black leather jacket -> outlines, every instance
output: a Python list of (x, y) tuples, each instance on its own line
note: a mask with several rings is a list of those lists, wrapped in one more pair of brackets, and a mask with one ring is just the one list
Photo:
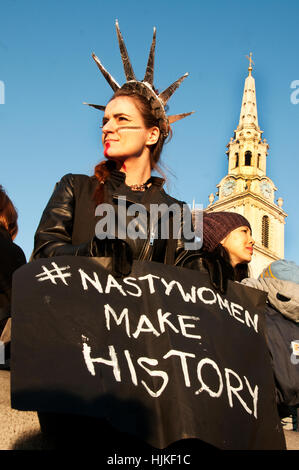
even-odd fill
[[(35, 259), (63, 255), (94, 256), (106, 256), (104, 240), (100, 241), (95, 237), (96, 225), (106, 215), (95, 216), (96, 205), (93, 200), (93, 196), (98, 183), (97, 178), (84, 175), (66, 174), (57, 185), (43, 213), (35, 235), (34, 250), (31, 259)], [(151, 186), (144, 192), (135, 192), (125, 185), (125, 173), (113, 169), (109, 178), (105, 183), (105, 203), (111, 204), (115, 210), (117, 227), (119, 229), (118, 214), (125, 195), (127, 208), (133, 204), (141, 204), (146, 208), (147, 214), (138, 218), (138, 232), (142, 234), (142, 238), (138, 237), (134, 239), (126, 237), (125, 239), (132, 251), (133, 259), (140, 260), (149, 260), (171, 264), (181, 264), (187, 255), (183, 237), (175, 238), (170, 234), (169, 239), (163, 239), (160, 234), (163, 219), (169, 212), (170, 205), (180, 212), (180, 223), (182, 228), (184, 221), (183, 216), (183, 203), (169, 196), (163, 189), (164, 180), (156, 177), (150, 177)], [(161, 210), (154, 225), (149, 223), (149, 212), (151, 204), (157, 204)], [(125, 226), (136, 219), (136, 213), (133, 217), (126, 215)]]

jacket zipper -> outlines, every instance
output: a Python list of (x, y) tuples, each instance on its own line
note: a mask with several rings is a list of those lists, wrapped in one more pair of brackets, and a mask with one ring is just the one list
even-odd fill
[[(154, 249), (153, 248), (155, 237), (155, 233), (149, 226), (147, 233), (147, 239), (146, 239), (142, 249), (138, 258), (138, 260), (146, 260), (148, 256), (150, 250)], [(150, 260), (150, 258), (147, 259)]]
[[(138, 260), (145, 260), (148, 255), (151, 248), (152, 246), (153, 248), (155, 238), (155, 234), (154, 230), (150, 228), (148, 223), (147, 236), (147, 237), (141, 250), (139, 255)], [(112, 197), (114, 199), (123, 198), (123, 196), (114, 194)], [(126, 201), (131, 203), (134, 204), (139, 204), (134, 201), (126, 197)], [(147, 210), (147, 219), (149, 222), (149, 215)]]

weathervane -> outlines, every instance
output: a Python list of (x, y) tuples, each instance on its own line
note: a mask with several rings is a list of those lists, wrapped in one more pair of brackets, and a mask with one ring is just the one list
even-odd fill
[(246, 57), (249, 61), (249, 65), (248, 72), (249, 70), (249, 75), (251, 75), (252, 68), (252, 64), (255, 65), (252, 59), (252, 53), (251, 51), (249, 56), (246, 56)]

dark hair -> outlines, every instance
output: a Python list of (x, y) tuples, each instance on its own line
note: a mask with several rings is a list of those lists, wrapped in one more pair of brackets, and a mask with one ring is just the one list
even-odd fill
[[(150, 128), (156, 126), (160, 128), (158, 119), (153, 114), (149, 101), (143, 96), (126, 89), (120, 89), (115, 92), (109, 102), (118, 97), (125, 96), (134, 99), (135, 103), (143, 118), (146, 128)], [(103, 201), (103, 184), (109, 176), (111, 169), (115, 168), (115, 163), (108, 160), (103, 160), (95, 167), (94, 174), (99, 183), (95, 193), (94, 198), (97, 204)], [(165, 176), (158, 165), (165, 140), (165, 138), (161, 131), (157, 143), (150, 147), (150, 159), (151, 169), (157, 170), (164, 178)], [(171, 128), (170, 130), (170, 137), (171, 135)]]
[(228, 250), (220, 244), (218, 250), (218, 251), (221, 257), (222, 256), (226, 263), (230, 263), (229, 264), (233, 270), (234, 274), (234, 278), (232, 280), (238, 281), (240, 282), (245, 278), (249, 277), (248, 263), (245, 263), (247, 262), (237, 264), (235, 267), (232, 267)]
[(242, 282), (241, 281), (249, 276), (248, 263), (239, 263), (234, 268), (231, 264), (229, 253), (227, 249), (220, 244), (211, 252), (206, 254), (207, 258), (214, 260), (214, 261), (218, 259), (220, 261), (222, 269), (222, 273), (225, 278), (234, 281)]
[(5, 192), (4, 188), (0, 184), (0, 226), (3, 226), (10, 234), (13, 239), (17, 235), (18, 229), (17, 219), (18, 217), (17, 212), (12, 202)]

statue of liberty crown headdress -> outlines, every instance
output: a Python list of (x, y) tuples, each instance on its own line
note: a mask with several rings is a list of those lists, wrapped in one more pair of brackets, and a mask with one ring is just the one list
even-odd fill
[[(156, 41), (156, 28), (154, 28), (153, 37), (144, 79), (142, 81), (138, 81), (135, 76), (128, 54), (122, 35), (119, 28), (118, 22), (116, 19), (116, 28), (121, 56), (127, 81), (121, 87), (104, 67), (96, 55), (93, 52), (92, 56), (101, 72), (115, 93), (118, 90), (127, 90), (145, 97), (150, 103), (153, 113), (159, 121), (159, 127), (165, 139), (169, 133), (169, 125), (192, 114), (193, 112), (179, 114), (175, 115), (167, 116), (165, 110), (165, 106), (172, 95), (188, 75), (188, 72), (173, 83), (161, 93), (157, 94), (153, 86), (155, 49)], [(87, 103), (83, 103), (98, 109), (104, 111), (106, 106)]]

